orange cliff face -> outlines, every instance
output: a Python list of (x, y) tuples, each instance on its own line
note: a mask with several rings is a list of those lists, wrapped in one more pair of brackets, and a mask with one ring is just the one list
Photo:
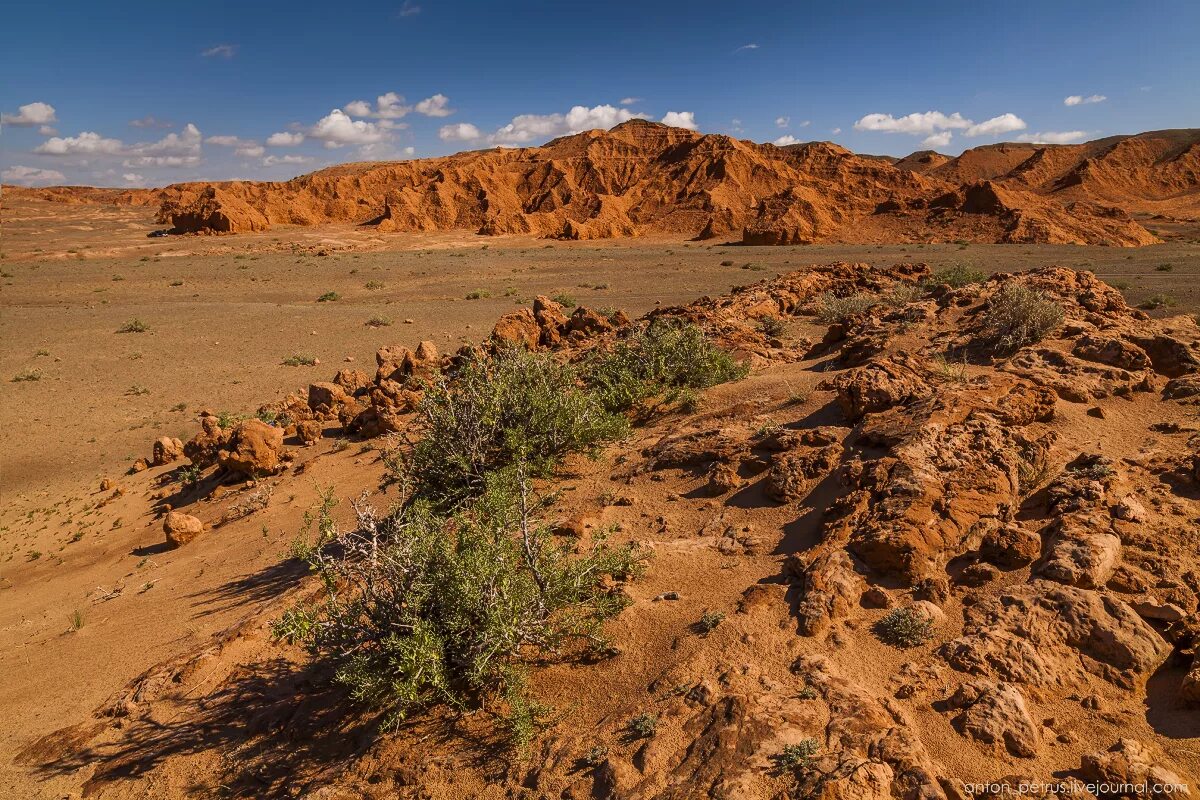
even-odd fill
[(282, 182), (241, 181), (177, 184), (158, 190), (38, 190), (50, 200), (160, 204), (156, 219), (180, 232), (232, 233), (265, 230), (274, 225), (307, 225), (341, 222), (398, 232), (469, 230), (485, 235), (522, 234), (565, 239), (592, 239), (652, 234), (740, 240), (748, 244), (797, 244), (823, 242), (953, 241), (1099, 244), (1135, 247), (1160, 241), (1129, 214), (1200, 216), (1200, 131), (1164, 131), (1074, 145), (1000, 144), (974, 148), (953, 159), (927, 150), (902, 159), (862, 156), (826, 141), (778, 147), (635, 120), (606, 131), (594, 130), (560, 138), (539, 147), (482, 150), (423, 160), (344, 164)]

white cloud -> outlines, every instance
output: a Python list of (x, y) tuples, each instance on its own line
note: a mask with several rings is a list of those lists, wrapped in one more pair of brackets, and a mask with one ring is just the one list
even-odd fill
[(964, 135), (968, 137), (985, 136), (992, 136), (1027, 128), (1025, 121), (1010, 112), (990, 119), (980, 123), (972, 125), (965, 130)]
[(120, 140), (102, 137), (99, 133), (85, 131), (73, 137), (54, 137), (47, 140), (34, 149), (35, 153), (58, 156), (75, 155), (120, 154), (125, 146)]
[[(343, 110), (346, 114), (356, 117), (369, 117), (384, 120), (394, 120), (402, 118), (412, 111), (413, 107), (404, 104), (404, 97), (395, 92), (388, 92), (377, 97), (375, 107), (365, 100), (354, 100), (344, 106)], [(426, 107), (437, 109), (438, 97), (443, 105), (449, 100), (442, 95), (436, 95), (421, 102), (427, 104), (432, 104)], [(443, 114), (430, 114), (430, 116), (445, 116), (454, 111), (450, 110)]]
[(785, 128), (790, 124), (790, 118), (786, 116), (781, 116), (776, 118), (775, 123), (776, 127)]
[(688, 111), (677, 112), (673, 111), (669, 111), (662, 118), (662, 123), (673, 127), (683, 128), (694, 131), (698, 129), (694, 117), (694, 112)]
[(1045, 144), (1066, 144), (1084, 140), (1088, 134), (1084, 131), (1048, 131), (1021, 135), (1017, 137), (1017, 141), (1030, 143)]
[(317, 122), (308, 132), (309, 137), (322, 141), (327, 149), (333, 149), (349, 144), (359, 145), (379, 142), (387, 139), (388, 133), (376, 124), (362, 120), (353, 120), (341, 109), (333, 109), (329, 114)]
[(836, 127), (831, 130), (832, 135), (833, 134), (839, 134), (843, 131), (840, 127)]
[(156, 142), (137, 144), (130, 147), (127, 151), (127, 155), (140, 156), (169, 156), (198, 157), (200, 153), (202, 137), (198, 128), (189, 122), (179, 134), (173, 132), (168, 134), (162, 139)]
[(361, 100), (357, 100), (349, 102), (343, 107), (344, 111), (352, 116), (365, 117), (371, 116), (373, 112), (371, 104), (367, 101)]
[(129, 172), (122, 175), (122, 179), (127, 183), (137, 185), (143, 185), (145, 182), (145, 178), (141, 174)]
[(633, 96), (623, 98), (619, 101), (619, 105), (626, 106), (635, 104), (641, 102), (642, 98)]
[(411, 146), (405, 146), (402, 151), (405, 156), (412, 157), (415, 153), (415, 147)]
[(204, 138), (206, 143), (222, 146), (232, 147), (239, 146), (243, 141), (238, 136), (225, 135), (215, 135)]
[(1064, 105), (1069, 106), (1074, 106), (1078, 105), (1099, 103), (1105, 101), (1108, 97), (1098, 94), (1094, 94), (1089, 96), (1074, 95), (1064, 98)]
[(207, 137), (204, 142), (215, 145), (235, 148), (234, 152), (236, 156), (251, 158), (257, 158), (264, 154), (263, 146), (252, 140), (246, 140), (236, 136), (219, 135)]
[(970, 120), (966, 119), (958, 112), (948, 115), (935, 110), (923, 113), (914, 113), (898, 118), (894, 117), (890, 114), (875, 113), (864, 116), (853, 125), (856, 130), (872, 131), (892, 133), (905, 133), (917, 135), (930, 135), (941, 130), (970, 128), (974, 123)]
[(54, 136), (58, 134), (58, 130), (52, 126), (46, 125), (40, 126), (38, 131), (40, 135), (47, 136)]
[(482, 137), (480, 130), (474, 125), (470, 123), (458, 123), (442, 126), (439, 130), (438, 135), (441, 140), (446, 141), (471, 141), (476, 140)]
[(736, 53), (747, 50), (754, 50), (759, 48), (759, 45), (755, 43), (748, 43), (737, 48), (732, 52)]
[(267, 146), (280, 147), (288, 147), (300, 145), (305, 139), (304, 134), (299, 132), (277, 132), (270, 135), (266, 140)]
[(265, 167), (269, 167), (277, 165), (296, 165), (310, 163), (313, 159), (309, 157), (288, 154), (281, 156), (270, 155), (263, 158), (261, 164)]
[(226, 44), (220, 44), (202, 51), (201, 54), (204, 57), (218, 57), (228, 59), (232, 58), (236, 52), (236, 45)]
[(57, 121), (55, 107), (43, 102), (35, 102), (19, 106), (17, 114), (0, 114), (0, 122), (7, 125), (20, 126), (46, 125)]
[(952, 139), (953, 135), (951, 131), (945, 131), (928, 136), (922, 140), (922, 144), (928, 147), (934, 148), (945, 147), (949, 145)]
[(263, 155), (265, 151), (264, 147), (255, 143), (248, 143), (235, 149), (235, 155), (242, 157), (253, 158), (259, 157)]
[(798, 127), (807, 127), (811, 125), (811, 120), (805, 120), (800, 123), (799, 123)]
[(599, 128), (606, 129), (633, 119), (647, 119), (647, 115), (605, 104), (590, 108), (580, 105), (574, 106), (565, 114), (536, 115), (532, 114), (520, 115), (488, 137), (494, 144), (524, 144), (537, 139), (542, 139)]
[(64, 174), (56, 170), (37, 168), (19, 165), (14, 165), (0, 173), (0, 179), (14, 183), (27, 185), (42, 184), (61, 182), (65, 180)]
[(446, 96), (439, 93), (418, 102), (414, 108), (416, 112), (426, 116), (435, 117), (445, 117), (453, 114), (455, 110), (448, 107), (449, 100)]
[(774, 140), (774, 144), (778, 146), (785, 146), (798, 143), (801, 141), (790, 134), (786, 134)]
[(397, 16), (402, 17), (407, 17), (417, 15), (422, 11), (421, 7), (410, 0), (405, 0), (397, 13)]

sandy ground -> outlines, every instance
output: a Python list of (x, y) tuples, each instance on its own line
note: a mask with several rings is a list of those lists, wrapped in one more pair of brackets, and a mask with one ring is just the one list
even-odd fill
[[(807, 265), (842, 260), (888, 265), (903, 260), (1007, 271), (1052, 263), (1093, 270), (1137, 303), (1159, 294), (1171, 297), (1171, 313), (1200, 310), (1200, 244), (1174, 243), (1136, 250), (1079, 247), (950, 245), (758, 248), (677, 241), (552, 242), (516, 237), (496, 239), (462, 234), (380, 235), (344, 227), (294, 228), (230, 237), (145, 237), (154, 227), (149, 209), (5, 201), (0, 238), (0, 399), (5, 437), (0, 463), (0, 670), (0, 707), (9, 723), (0, 737), (0, 796), (63, 796), (54, 780), (31, 787), (11, 756), (37, 737), (81, 719), (147, 667), (203, 641), (285, 593), (297, 577), (276, 567), (321, 487), (335, 485), (343, 497), (377, 486), (381, 468), (370, 450), (328, 440), (302, 455), (313, 464), (306, 477), (270, 499), (269, 525), (255, 515), (219, 527), (201, 546), (164, 557), (161, 530), (151, 510), (157, 470), (124, 479), (126, 469), (159, 435), (189, 437), (201, 407), (247, 414), (264, 402), (332, 374), (349, 360), (370, 370), (379, 345), (433, 339), (442, 350), (485, 336), (495, 318), (540, 294), (569, 295), (583, 305), (625, 309), (633, 315)], [(196, 504), (206, 523), (244, 499)], [(314, 367), (286, 367), (281, 361), (295, 353), (320, 359)], [(97, 490), (103, 477), (128, 490), (123, 496)], [(135, 318), (149, 326), (143, 333), (117, 333)], [(646, 593), (668, 588), (661, 575), (645, 586)], [(365, 325), (376, 316), (392, 320), (388, 328)], [(789, 387), (770, 386), (783, 400)], [(340, 299), (317, 302), (328, 291)], [(773, 570), (766, 561), (750, 568)]]

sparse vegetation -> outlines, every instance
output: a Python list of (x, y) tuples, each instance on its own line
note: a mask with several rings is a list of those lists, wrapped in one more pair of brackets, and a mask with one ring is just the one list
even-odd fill
[(314, 366), (318, 363), (316, 358), (310, 355), (300, 354), (294, 354), (283, 359), (282, 364), (288, 366), (296, 367), (303, 366)]
[(980, 283), (986, 279), (986, 273), (963, 264), (956, 264), (934, 272), (926, 282), (928, 286), (949, 285), (953, 288), (960, 288), (973, 284)]
[(335, 291), (328, 291), (318, 297), (316, 302), (330, 302), (340, 300), (340, 294)]
[(77, 632), (83, 628), (86, 621), (84, 615), (80, 610), (76, 609), (70, 614), (68, 619), (71, 632)]
[(705, 610), (696, 625), (696, 630), (703, 635), (707, 635), (716, 629), (724, 621), (726, 616), (723, 612), (707, 610)]
[(1140, 304), (1140, 307), (1147, 310), (1155, 310), (1176, 305), (1176, 301), (1173, 296), (1165, 294), (1156, 294), (1147, 299)]
[(476, 300), (489, 298), (491, 295), (490, 291), (483, 289), (476, 289), (464, 295), (466, 300)]
[(149, 328), (148, 324), (137, 318), (133, 318), (122, 325), (117, 331), (119, 333), (140, 333), (147, 332)]
[(392, 326), (393, 322), (392, 319), (384, 316), (373, 316), (364, 323), (367, 327), (376, 328)]
[(680, 325), (664, 321), (655, 321), (619, 343), (610, 351), (596, 354), (584, 364), (583, 374), (589, 386), (609, 411), (626, 411), (646, 398), (665, 393), (677, 393), (686, 388), (701, 389), (745, 377), (748, 368), (738, 363), (725, 351), (715, 346), (699, 327), (690, 324)]
[(944, 354), (936, 354), (931, 361), (933, 371), (939, 378), (946, 382), (959, 384), (966, 383), (969, 379), (967, 372), (967, 364), (965, 360), (959, 361), (953, 361)]
[(794, 744), (785, 745), (781, 752), (774, 759), (777, 771), (791, 773), (801, 772), (811, 766), (813, 757), (819, 753), (820, 747), (816, 739), (808, 738)]
[(174, 476), (175, 480), (186, 487), (190, 487), (196, 485), (199, 481), (202, 475), (202, 469), (198, 466), (194, 464), (182, 467), (175, 471)]
[(1161, 272), (1168, 272), (1173, 271), (1174, 265), (1170, 263), (1164, 263), (1156, 266), (1154, 270)]
[(34, 368), (23, 368), (12, 378), (12, 382), (35, 382), (41, 380), (43, 374), (41, 370)]
[(874, 625), (874, 630), (880, 640), (895, 647), (908, 648), (919, 646), (927, 642), (932, 636), (933, 623), (929, 617), (911, 607), (901, 607), (892, 610)]
[(880, 301), (878, 295), (866, 293), (858, 293), (842, 297), (826, 291), (817, 298), (817, 319), (824, 324), (832, 324), (843, 322), (852, 317), (862, 313)]
[(643, 712), (632, 718), (628, 723), (627, 728), (631, 736), (636, 739), (652, 738), (657, 732), (658, 716), (648, 712)]
[(127, 396), (140, 396), (147, 395), (151, 393), (149, 388), (144, 386), (135, 384), (126, 389), (125, 394)]
[(981, 323), (981, 340), (998, 354), (1010, 353), (1020, 348), (1040, 341), (1062, 323), (1064, 315), (1062, 307), (1039, 291), (1016, 283), (1007, 283), (989, 301)]
[(757, 327), (760, 333), (769, 338), (778, 338), (786, 331), (786, 325), (784, 320), (778, 317), (764, 316), (758, 319)]
[(368, 290), (380, 290), (385, 288), (383, 283), (375, 280), (371, 280), (364, 284), (364, 288)]
[(553, 296), (552, 299), (560, 304), (565, 308), (574, 308), (577, 304), (577, 303), (574, 297), (565, 293), (561, 293)]

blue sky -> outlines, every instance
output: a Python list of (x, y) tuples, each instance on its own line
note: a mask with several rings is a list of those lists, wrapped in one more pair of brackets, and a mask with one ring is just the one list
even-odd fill
[(1200, 125), (1200, 2), (1169, 0), (1148, 7), (1128, 2), (793, 2), (453, 2), (441, 0), (315, 4), (282, 3), (46, 3), (8, 0), (3, 9), (0, 160), (5, 182), (159, 185), (182, 180), (246, 178), (283, 179), (334, 163), (354, 160), (423, 157), (498, 145), (539, 144), (558, 135), (638, 116), (764, 142), (831, 140), (859, 152), (902, 155), (927, 146), (952, 155), (968, 147), (1006, 140), (1077, 141), (1121, 133)]

